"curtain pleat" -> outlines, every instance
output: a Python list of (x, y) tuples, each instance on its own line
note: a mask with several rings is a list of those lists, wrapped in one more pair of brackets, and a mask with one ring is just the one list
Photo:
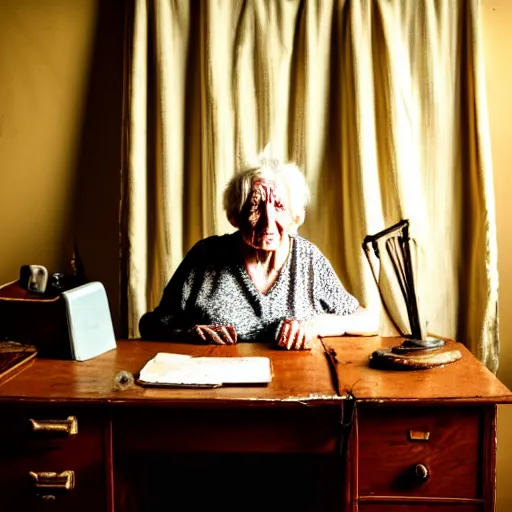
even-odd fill
[(147, 163), (148, 142), (147, 135), (148, 58), (148, 15), (146, 2), (133, 2), (127, 11), (125, 32), (126, 36), (125, 45), (123, 114), (123, 140), (120, 224), (121, 228), (120, 239), (121, 245), (120, 308), (120, 318), (129, 328), (129, 334), (133, 333), (132, 325), (136, 325), (138, 313), (146, 308), (148, 301), (146, 297), (148, 274), (151, 264), (148, 258), (148, 207), (147, 176), (151, 172)]
[(245, 0), (194, 2), (187, 0), (132, 0), (126, 39), (125, 130), (122, 207), (122, 276), (127, 336), (136, 337), (138, 318), (158, 303), (165, 284), (189, 248), (202, 237), (233, 231), (222, 210), (222, 190), (236, 170), (254, 161), (263, 150), (282, 161), (295, 161), (305, 173), (313, 196), (301, 234), (319, 246), (332, 263), (348, 290), (381, 316), (381, 335), (396, 334), (382, 307), (381, 300), (361, 246), (363, 238), (408, 217), (416, 247), (419, 304), (429, 332), (460, 339), (494, 372), (498, 363), (497, 298), (498, 291), (497, 258), (492, 171), (483, 66), (479, 4), (478, 0), (421, 1), (391, 0)]

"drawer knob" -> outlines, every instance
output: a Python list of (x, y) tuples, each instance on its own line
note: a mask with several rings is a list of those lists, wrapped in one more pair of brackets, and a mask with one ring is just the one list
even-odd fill
[(35, 488), (41, 490), (72, 490), (75, 485), (75, 476), (74, 471), (67, 470), (60, 473), (54, 472), (36, 472), (30, 471), (29, 474), (32, 479)]
[(70, 416), (63, 420), (59, 419), (37, 420), (33, 419), (29, 419), (33, 432), (59, 433), (69, 435), (69, 436), (78, 434), (78, 424), (76, 416)]
[(427, 466), (421, 463), (416, 465), (414, 469), (414, 473), (417, 479), (421, 481), (426, 481), (429, 477), (430, 476), (430, 472)]

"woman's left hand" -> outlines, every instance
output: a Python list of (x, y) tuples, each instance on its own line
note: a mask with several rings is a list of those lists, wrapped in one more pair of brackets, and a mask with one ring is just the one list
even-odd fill
[(306, 320), (302, 321), (294, 319), (285, 319), (282, 324), (277, 340), (277, 345), (288, 350), (310, 350), (313, 342), (317, 335), (314, 322), (311, 320)]

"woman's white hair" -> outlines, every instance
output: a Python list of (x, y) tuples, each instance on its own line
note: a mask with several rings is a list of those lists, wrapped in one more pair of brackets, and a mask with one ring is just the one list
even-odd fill
[(295, 231), (304, 221), (306, 208), (309, 202), (310, 192), (304, 175), (294, 163), (275, 165), (264, 165), (248, 168), (240, 171), (231, 178), (225, 189), (223, 197), (223, 205), (229, 222), (235, 227), (239, 227), (240, 214), (252, 189), (252, 183), (254, 179), (262, 178), (274, 181), (277, 186), (282, 185), (286, 191), (286, 197), (282, 198), (290, 212), (294, 222), (293, 227)]

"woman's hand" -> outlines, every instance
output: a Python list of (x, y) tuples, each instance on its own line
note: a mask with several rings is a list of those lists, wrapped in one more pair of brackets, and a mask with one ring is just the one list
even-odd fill
[(234, 345), (237, 341), (237, 333), (232, 325), (197, 325), (193, 328), (193, 332), (201, 338), (205, 342), (220, 345)]
[(294, 319), (285, 319), (282, 323), (277, 339), (277, 345), (288, 350), (310, 350), (312, 347), (312, 343), (317, 336), (315, 320), (308, 320), (302, 321)]
[(317, 335), (323, 337), (348, 335), (349, 336), (373, 336), (378, 334), (378, 320), (377, 315), (360, 306), (355, 312), (349, 315), (341, 316), (330, 314), (326, 314), (315, 317), (317, 328)]

